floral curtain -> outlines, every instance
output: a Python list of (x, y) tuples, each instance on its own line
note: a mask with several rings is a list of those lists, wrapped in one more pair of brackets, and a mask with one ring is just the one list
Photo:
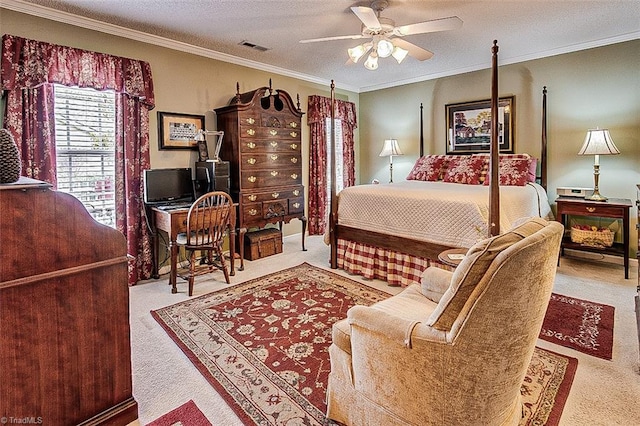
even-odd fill
[(23, 173), (32, 178), (46, 181), (56, 186), (56, 171), (53, 84), (108, 90), (116, 91), (116, 114), (118, 118), (116, 133), (116, 228), (126, 236), (129, 254), (134, 258), (129, 264), (129, 284), (133, 286), (138, 280), (150, 278), (152, 266), (150, 236), (144, 218), (142, 170), (149, 167), (149, 111), (154, 108), (153, 84), (150, 66), (146, 62), (46, 43), (5, 34), (2, 39), (1, 74), (1, 89), (6, 97), (5, 126), (13, 135), (21, 151)]
[[(326, 119), (331, 117), (331, 99), (323, 96), (312, 95), (308, 99), (308, 123), (310, 131), (309, 200), (308, 215), (309, 235), (318, 235), (325, 232), (328, 217), (327, 178), (329, 163), (327, 148), (327, 141), (325, 128), (326, 124)], [(355, 182), (354, 139), (354, 130), (357, 126), (355, 103), (335, 99), (335, 119), (341, 119), (343, 144), (344, 187), (352, 186)]]

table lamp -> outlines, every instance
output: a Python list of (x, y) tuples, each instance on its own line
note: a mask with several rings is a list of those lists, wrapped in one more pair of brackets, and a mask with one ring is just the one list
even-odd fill
[(599, 155), (613, 155), (620, 154), (611, 137), (608, 129), (601, 129), (597, 128), (588, 130), (583, 145), (577, 155), (595, 155), (594, 166), (594, 193), (589, 197), (585, 197), (585, 199), (596, 201), (605, 201), (608, 199), (599, 193)]
[(388, 182), (392, 183), (393, 181), (392, 173), (393, 165), (393, 159), (392, 161), (394, 155), (403, 155), (399, 147), (397, 140), (393, 139), (388, 139), (384, 141), (383, 148), (379, 155), (380, 157), (389, 156), (390, 181)]

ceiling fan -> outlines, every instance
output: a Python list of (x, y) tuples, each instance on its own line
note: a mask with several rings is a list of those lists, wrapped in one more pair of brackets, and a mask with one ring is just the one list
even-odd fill
[(388, 6), (388, 0), (373, 0), (370, 7), (359, 6), (350, 8), (362, 23), (362, 30), (361, 34), (328, 37), (302, 40), (299, 43), (307, 43), (348, 39), (372, 39), (348, 50), (350, 61), (355, 63), (368, 52), (372, 51), (363, 65), (370, 70), (378, 69), (378, 58), (392, 56), (400, 63), (409, 55), (421, 61), (431, 59), (433, 53), (402, 39), (403, 36), (456, 29), (462, 26), (463, 22), (459, 17), (455, 16), (395, 27), (395, 21), (380, 16), (381, 12)]

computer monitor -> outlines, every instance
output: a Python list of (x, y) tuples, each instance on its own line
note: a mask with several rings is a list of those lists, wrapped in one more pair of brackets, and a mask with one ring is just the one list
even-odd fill
[(163, 169), (152, 169), (144, 170), (143, 178), (144, 182), (144, 202), (148, 204), (160, 204), (174, 202), (186, 202), (193, 201), (193, 190), (192, 173), (191, 168), (167, 168)]

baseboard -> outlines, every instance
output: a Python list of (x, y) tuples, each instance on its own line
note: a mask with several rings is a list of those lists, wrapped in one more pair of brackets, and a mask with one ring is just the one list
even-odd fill
[[(564, 254), (573, 257), (583, 259), (591, 261), (601, 261), (606, 263), (610, 263), (618, 265), (624, 265), (624, 258), (620, 256), (616, 256), (603, 253), (590, 252), (578, 250), (570, 249), (564, 249)], [(629, 262), (630, 266), (638, 266), (638, 259), (630, 257)]]

